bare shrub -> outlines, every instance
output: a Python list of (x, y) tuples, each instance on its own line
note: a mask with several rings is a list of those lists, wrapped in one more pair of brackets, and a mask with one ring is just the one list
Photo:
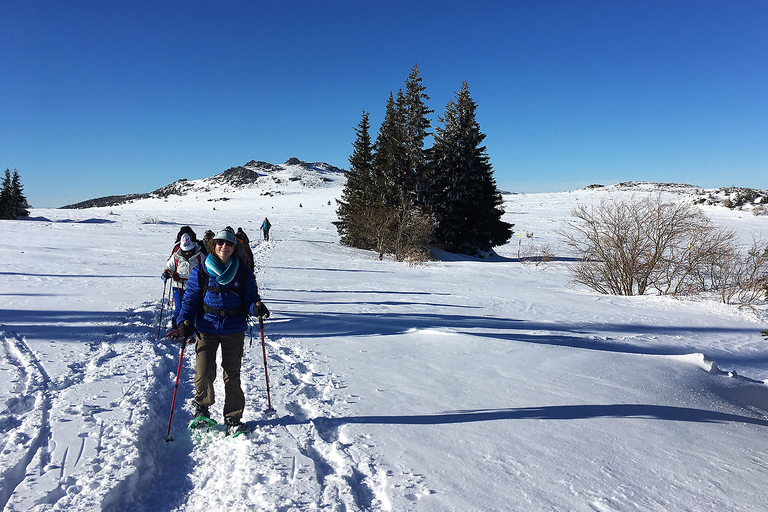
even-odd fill
[(400, 210), (393, 230), (390, 250), (394, 255), (396, 261), (410, 261), (429, 257), (429, 244), (432, 238), (434, 226), (431, 218), (421, 212), (418, 208), (408, 207)]
[(670, 246), (679, 245), (689, 232), (708, 222), (699, 209), (693, 205), (664, 201), (657, 195), (623, 201), (617, 199), (605, 200), (596, 206), (579, 205), (571, 212), (577, 221), (561, 232), (566, 244), (579, 259), (570, 269), (576, 282), (584, 284), (601, 293), (620, 295), (643, 295), (651, 284), (654, 273)]
[(522, 263), (527, 264), (531, 263), (538, 267), (541, 264), (550, 262), (554, 260), (554, 254), (549, 244), (538, 245), (534, 244), (526, 245), (522, 252), (520, 259)]
[(392, 230), (397, 221), (397, 213), (394, 208), (383, 205), (376, 205), (359, 208), (348, 219), (347, 233), (341, 241), (347, 245), (377, 252), (380, 260), (389, 250)]
[(712, 291), (716, 292), (722, 302), (727, 304), (736, 303), (743, 305), (751, 305), (763, 299), (768, 281), (768, 254), (760, 242), (755, 241), (751, 247), (745, 252), (741, 251), (731, 251), (721, 255), (721, 257), (713, 261), (711, 268)]
[(713, 289), (713, 267), (719, 261), (723, 261), (733, 254), (735, 234), (732, 230), (716, 226), (708, 219), (701, 216), (695, 224), (688, 226), (689, 230), (681, 236), (669, 241), (668, 245), (653, 271), (650, 279), (654, 287), (660, 294), (683, 295), (691, 295)]
[(651, 287), (660, 294), (687, 295), (707, 292), (716, 294), (722, 302), (749, 305), (763, 299), (768, 281), (768, 252), (757, 240), (747, 252), (738, 249), (734, 231), (714, 225), (695, 205), (665, 201), (659, 196), (647, 196), (638, 200), (633, 197), (629, 201), (607, 200), (590, 207), (580, 205), (571, 212), (575, 219), (561, 234), (570, 248), (578, 257), (578, 261), (570, 267), (575, 282), (584, 284), (600, 293), (622, 295), (644, 294)]
[(343, 238), (342, 242), (355, 247), (377, 251), (380, 260), (386, 254), (392, 254), (397, 261), (413, 261), (429, 259), (429, 244), (432, 238), (433, 226), (432, 219), (416, 208), (396, 208), (381, 204), (359, 208), (347, 218), (347, 232)]

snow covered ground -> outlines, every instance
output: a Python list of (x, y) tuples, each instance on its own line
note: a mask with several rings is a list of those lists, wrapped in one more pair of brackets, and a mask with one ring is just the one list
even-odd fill
[[(340, 245), (332, 222), (341, 185), (338, 176), (309, 188), (290, 180), (238, 191), (202, 188), (187, 196), (140, 201), (119, 207), (78, 210), (34, 210), (26, 221), (1, 221), (0, 343), (0, 508), (6, 511), (236, 511), (240, 510), (417, 511), (646, 511), (760, 510), (768, 490), (768, 350), (758, 331), (766, 328), (766, 314), (706, 301), (653, 296), (607, 297), (572, 284), (556, 233), (576, 201), (593, 201), (618, 192), (607, 189), (506, 196), (506, 220), (516, 223), (514, 239), (492, 261), (452, 256), (414, 268)], [(251, 235), (260, 290), (273, 315), (264, 325), (273, 403), (280, 416), (264, 417), (267, 400), (258, 327), (242, 364), (248, 406), (244, 419), (255, 431), (248, 438), (192, 437), (185, 425), (190, 421), (194, 352), (186, 350), (169, 444), (165, 440), (180, 345), (157, 340), (163, 284), (159, 278), (178, 228), (189, 223), (198, 232), (238, 225)], [(709, 206), (706, 210), (716, 221), (737, 227), (746, 244), (755, 236), (768, 240), (768, 218)], [(538, 265), (517, 261), (518, 253), (549, 245), (557, 261)], [(266, 215), (273, 224), (272, 241), (260, 242), (257, 229)], [(222, 421), (219, 403), (213, 417)]]

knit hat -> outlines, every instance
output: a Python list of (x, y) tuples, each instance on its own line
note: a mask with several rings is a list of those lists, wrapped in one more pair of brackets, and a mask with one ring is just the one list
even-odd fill
[(180, 242), (180, 249), (183, 251), (190, 251), (194, 249), (195, 248), (195, 244), (191, 239), (189, 235), (185, 233), (185, 234), (182, 235)]
[(226, 240), (236, 245), (237, 241), (233, 228), (226, 228), (219, 231), (213, 238), (215, 240)]

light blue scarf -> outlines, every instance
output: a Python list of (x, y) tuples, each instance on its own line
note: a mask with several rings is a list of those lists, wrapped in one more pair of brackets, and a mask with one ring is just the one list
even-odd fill
[(212, 254), (207, 256), (205, 263), (205, 267), (209, 274), (221, 285), (228, 285), (235, 277), (239, 268), (239, 257), (232, 257), (226, 266), (220, 259)]

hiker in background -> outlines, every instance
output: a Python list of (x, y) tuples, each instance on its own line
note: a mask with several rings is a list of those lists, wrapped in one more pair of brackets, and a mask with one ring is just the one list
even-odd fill
[(255, 271), (255, 263), (253, 254), (248, 237), (241, 227), (238, 227), (238, 230), (235, 236), (242, 245), (244, 252), (246, 262), (251, 269)]
[(180, 228), (177, 234), (174, 245), (172, 250), (172, 254), (178, 251), (180, 247), (181, 241), (184, 234), (188, 235), (193, 242), (197, 243), (197, 238), (196, 234), (193, 229), (189, 226), (184, 226)]
[(211, 230), (209, 229), (205, 231), (203, 239), (200, 244), (201, 245), (201, 249), (207, 257), (208, 251), (207, 247), (210, 241), (214, 236), (216, 234)]
[(270, 240), (269, 239), (269, 232), (271, 227), (271, 223), (269, 221), (267, 217), (265, 217), (263, 222), (262, 223), (261, 228), (263, 235), (263, 239), (266, 241)]
[(178, 319), (180, 334), (186, 338), (196, 331), (195, 401), (195, 418), (210, 418), (209, 407), (215, 403), (214, 382), (216, 375), (216, 355), (220, 345), (222, 352), (222, 362), (225, 396), (223, 412), (228, 436), (248, 430), (241, 420), (245, 406), (245, 400), (240, 376), (248, 314), (268, 319), (270, 313), (261, 301), (253, 272), (242, 260), (235, 232), (229, 227), (218, 232), (209, 243), (209, 256), (205, 258), (204, 263), (193, 270)]
[(177, 319), (181, 306), (186, 286), (192, 270), (202, 262), (205, 257), (201, 252), (200, 247), (192, 239), (188, 233), (185, 233), (180, 236), (179, 247), (170, 257), (162, 274), (161, 278), (165, 283), (168, 279), (172, 279), (172, 288), (174, 304), (174, 309), (172, 319), (172, 329), (168, 334), (168, 338), (175, 339), (181, 336), (178, 331)]

